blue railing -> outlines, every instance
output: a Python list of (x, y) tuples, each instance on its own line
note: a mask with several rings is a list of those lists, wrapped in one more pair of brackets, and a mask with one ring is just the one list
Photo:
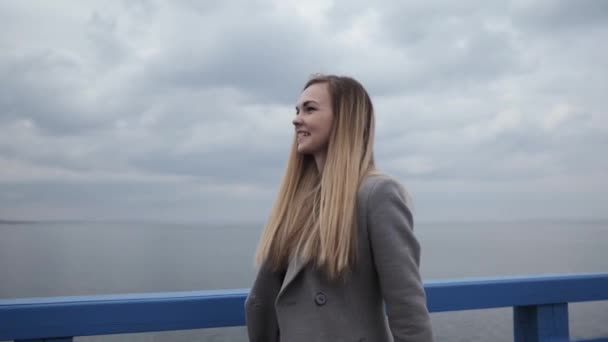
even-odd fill
[[(72, 342), (72, 336), (82, 336), (239, 326), (244, 325), (244, 303), (248, 290), (230, 290), (86, 296), (16, 299), (0, 300), (0, 340)], [(570, 341), (568, 318), (568, 303), (590, 301), (608, 300), (608, 274), (577, 274), (569, 275), (473, 279), (429, 282), (424, 285), (428, 296), (428, 307), (431, 312), (438, 312), (507, 307), (514, 307), (514, 341)], [(608, 341), (608, 337), (592, 341)]]

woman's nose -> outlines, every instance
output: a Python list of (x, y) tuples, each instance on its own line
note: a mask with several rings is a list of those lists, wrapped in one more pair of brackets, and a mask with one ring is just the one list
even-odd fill
[(297, 126), (301, 125), (302, 121), (301, 117), (300, 116), (296, 114), (293, 120), (292, 121), (293, 125), (297, 127)]

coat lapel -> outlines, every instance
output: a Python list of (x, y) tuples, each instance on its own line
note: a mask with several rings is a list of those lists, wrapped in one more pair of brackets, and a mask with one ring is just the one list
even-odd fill
[(305, 265), (305, 263), (301, 262), (300, 258), (296, 257), (292, 257), (290, 261), (281, 287), (277, 296), (277, 301), (286, 289), (293, 281), (300, 272), (301, 272)]

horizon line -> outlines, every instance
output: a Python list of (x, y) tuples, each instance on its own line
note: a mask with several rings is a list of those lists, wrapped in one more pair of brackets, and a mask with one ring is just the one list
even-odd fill
[[(0, 224), (32, 224), (55, 223), (134, 223), (161, 224), (216, 224), (220, 225), (225, 224), (264, 224), (264, 221), (257, 220), (253, 219), (249, 220), (206, 220), (202, 219), (186, 220), (182, 220), (172, 219), (166, 220), (139, 218), (114, 218), (92, 219), (70, 219), (66, 218), (58, 219), (50, 219), (42, 218), (32, 219), (10, 218), (0, 218)], [(512, 222), (553, 222), (557, 221), (574, 222), (604, 222), (608, 221), (608, 217), (601, 217), (597, 218), (587, 217), (540, 217), (530, 218), (523, 217), (519, 218), (490, 218), (470, 219), (456, 218), (426, 219), (414, 220), (414, 223), (478, 223), (491, 222), (498, 223), (503, 222), (507, 223)]]

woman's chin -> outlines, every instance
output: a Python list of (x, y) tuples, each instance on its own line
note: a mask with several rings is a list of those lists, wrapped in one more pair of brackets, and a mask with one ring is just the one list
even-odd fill
[(312, 152), (310, 148), (305, 145), (299, 145), (297, 149), (298, 153), (303, 154), (312, 154)]
[(299, 153), (306, 153), (306, 146), (302, 144), (298, 144), (297, 147), (298, 154)]

